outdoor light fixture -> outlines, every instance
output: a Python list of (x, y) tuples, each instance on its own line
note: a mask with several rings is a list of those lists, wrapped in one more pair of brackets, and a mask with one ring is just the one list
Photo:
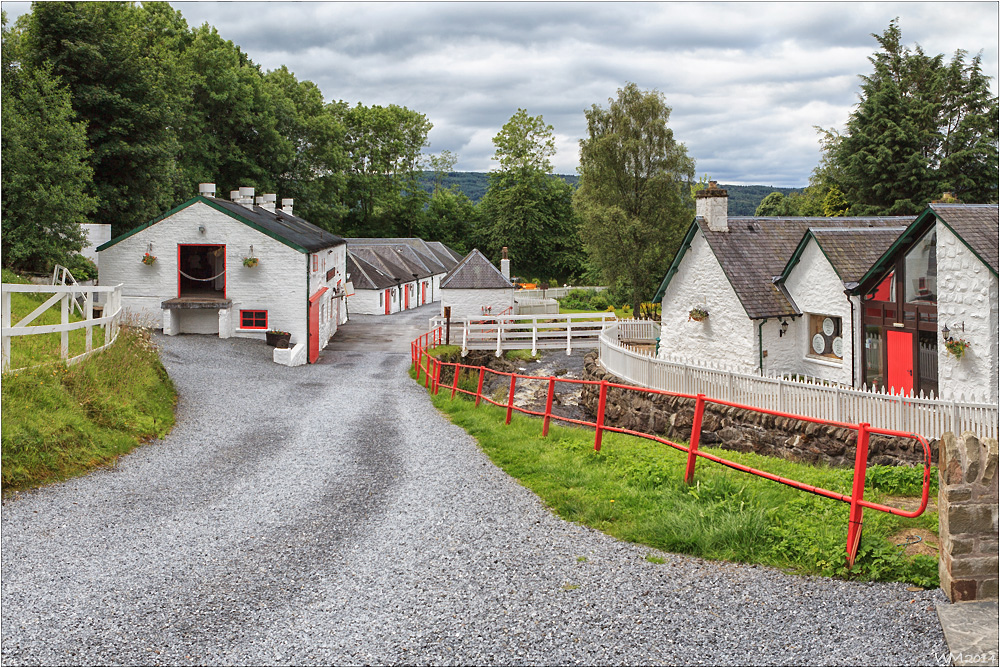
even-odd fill
[(787, 331), (788, 330), (789, 324), (786, 320), (782, 320), (780, 330), (779, 337), (783, 336)]
[(149, 242), (147, 248), (147, 252), (151, 254), (153, 249), (152, 244), (153, 243)]
[(251, 244), (249, 248), (249, 257), (253, 257), (254, 255), (253, 249), (253, 245)]
[(198, 229), (201, 234), (205, 234), (206, 230), (205, 226), (203, 225), (199, 225)]
[(950, 341), (951, 339), (949, 335), (950, 334), (950, 330), (947, 325), (945, 323), (941, 330), (941, 332), (945, 341)]

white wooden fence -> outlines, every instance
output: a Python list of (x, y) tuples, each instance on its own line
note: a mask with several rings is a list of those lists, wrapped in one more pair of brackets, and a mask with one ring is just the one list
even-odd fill
[(719, 367), (687, 361), (656, 359), (647, 352), (640, 352), (621, 340), (652, 340), (659, 336), (658, 328), (646, 321), (620, 321), (607, 327), (599, 338), (600, 361), (606, 370), (628, 382), (645, 387), (686, 394), (703, 394), (708, 397), (759, 408), (817, 418), (852, 423), (869, 423), (872, 427), (916, 433), (929, 439), (939, 438), (946, 432), (961, 433), (968, 430), (983, 438), (998, 438), (998, 406), (994, 403), (963, 397), (953, 400), (920, 396), (891, 394), (885, 391), (849, 388), (827, 384), (819, 380), (793, 380), (788, 377), (770, 377), (736, 373)]
[[(575, 348), (585, 347), (596, 348), (601, 331), (611, 322), (615, 321), (614, 313), (574, 313), (506, 316), (497, 318), (481, 318), (451, 319), (450, 340), (455, 344), (461, 343), (463, 356), (470, 350), (495, 350), (498, 357), (505, 350), (530, 349), (534, 355), (540, 349), (565, 349), (568, 355)], [(438, 315), (430, 320), (431, 328), (446, 327), (446, 320)]]
[(559, 314), (559, 303), (554, 299), (540, 299), (524, 297), (520, 297), (516, 299), (516, 310), (519, 315), (548, 314)]
[[(61, 333), (60, 355), (69, 364), (76, 363), (114, 343), (119, 331), (121, 314), (121, 285), (106, 286), (2, 284), (2, 372), (10, 371), (11, 337), (56, 333)], [(12, 326), (11, 297), (12, 293), (55, 293), (25, 317)], [(85, 353), (69, 358), (69, 331), (85, 328)], [(53, 306), (60, 301), (61, 313), (60, 324), (28, 326), (36, 318)], [(105, 328), (104, 345), (93, 348), (93, 329), (97, 325)], [(94, 318), (95, 296), (102, 293), (107, 295), (101, 317)], [(76, 322), (68, 321), (72, 308), (80, 308), (84, 319)], [(82, 304), (76, 300), (78, 296), (82, 299)]]

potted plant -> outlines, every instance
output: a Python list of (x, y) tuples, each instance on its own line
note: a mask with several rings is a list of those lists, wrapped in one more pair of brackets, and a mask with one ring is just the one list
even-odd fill
[(257, 266), (259, 262), (259, 258), (252, 256), (247, 256), (242, 259), (243, 266), (248, 268), (252, 268)]
[(709, 317), (709, 313), (705, 308), (699, 307), (693, 307), (689, 312), (689, 321), (692, 320), (699, 322)]
[(142, 262), (148, 266), (150, 266), (154, 264), (156, 260), (156, 256), (153, 255), (148, 252), (145, 252), (142, 258)]
[(971, 344), (963, 339), (950, 339), (945, 342), (945, 346), (948, 352), (960, 360), (964, 355), (967, 349)]
[(277, 330), (269, 330), (265, 333), (267, 345), (283, 349), (289, 347), (290, 343), (290, 333), (285, 331)]

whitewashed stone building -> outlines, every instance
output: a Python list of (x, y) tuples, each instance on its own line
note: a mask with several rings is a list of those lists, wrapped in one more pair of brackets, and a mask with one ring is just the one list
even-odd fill
[[(997, 206), (934, 204), (919, 217), (848, 217), (822, 218), (728, 217), (727, 194), (714, 183), (697, 194), (697, 214), (654, 300), (662, 301), (660, 358), (706, 361), (738, 372), (803, 375), (846, 386), (888, 388), (898, 392), (953, 397), (960, 384), (968, 394), (997, 396)], [(951, 338), (964, 334), (953, 327), (974, 323), (970, 352), (960, 361), (948, 352), (938, 322), (938, 311), (948, 314)]]
[(292, 200), (286, 199), (278, 210), (275, 195), (265, 195), (254, 202), (253, 187), (232, 192), (230, 201), (214, 197), (214, 184), (200, 184), (200, 194), (159, 217), (98, 247), (100, 280), (103, 285), (123, 284), (123, 307), (154, 322), (168, 335), (191, 333), (264, 339), (268, 329), (290, 332), (290, 349), (274, 351), (275, 361), (291, 365), (313, 362), (347, 316), (344, 301), (346, 278), (346, 245), (344, 240), (292, 214)]
[(440, 242), (427, 242), (418, 238), (347, 238), (349, 271), (352, 287), (348, 302), (350, 313), (379, 314), (385, 315), (419, 307), (440, 300), (440, 283), (445, 274), (458, 263), (462, 257)]
[(509, 265), (504, 260), (507, 275), (500, 271), (478, 249), (474, 249), (441, 280), (441, 314), (444, 315), (444, 307), (451, 307), (451, 318), (470, 318), (486, 316), (496, 316), (509, 313), (514, 309), (514, 287), (509, 277)]

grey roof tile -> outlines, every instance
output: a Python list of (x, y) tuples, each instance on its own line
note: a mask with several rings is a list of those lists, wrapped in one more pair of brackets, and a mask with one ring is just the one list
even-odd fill
[(441, 280), (441, 289), (513, 289), (513, 285), (478, 249), (474, 249)]
[(1000, 252), (1000, 209), (997, 205), (977, 204), (955, 204), (933, 203), (929, 206), (938, 217), (946, 223), (994, 272), (998, 272), (998, 256)]

